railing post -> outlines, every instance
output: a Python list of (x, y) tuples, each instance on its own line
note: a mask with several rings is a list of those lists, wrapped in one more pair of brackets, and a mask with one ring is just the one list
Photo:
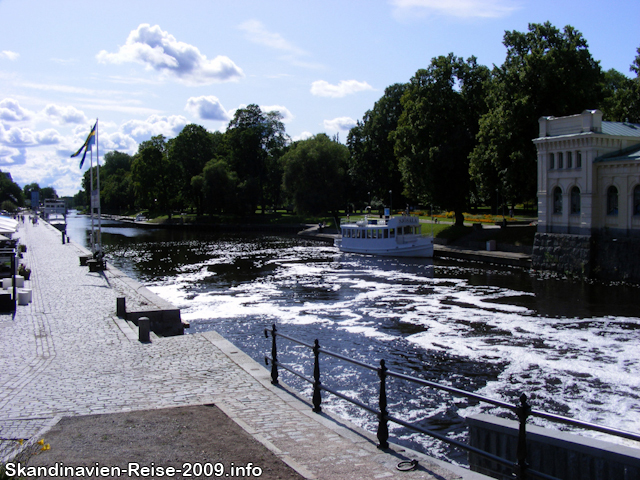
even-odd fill
[(313, 404), (313, 411), (317, 413), (321, 413), (321, 391), (320, 387), (321, 383), (320, 378), (320, 367), (319, 362), (320, 348), (318, 339), (315, 339), (313, 350), (314, 354), (314, 373), (313, 396), (312, 400)]
[(520, 405), (516, 407), (515, 412), (519, 420), (519, 432), (517, 450), (517, 477), (520, 479), (525, 479), (526, 471), (528, 465), (526, 461), (527, 452), (526, 437), (526, 422), (531, 410), (531, 405), (527, 403), (527, 396), (523, 393), (520, 397)]
[(387, 368), (384, 359), (380, 359), (380, 367), (378, 370), (378, 375), (380, 379), (379, 411), (378, 415), (379, 423), (377, 433), (377, 437), (380, 443), (376, 446), (380, 449), (388, 449), (389, 447), (388, 439), (389, 437), (387, 416), (388, 417), (387, 405), (386, 386)]
[(271, 353), (272, 355), (271, 378), (271, 382), (274, 386), (278, 384), (278, 381), (277, 356), (276, 337), (277, 328), (275, 324), (273, 324), (271, 333), (272, 337), (272, 349)]

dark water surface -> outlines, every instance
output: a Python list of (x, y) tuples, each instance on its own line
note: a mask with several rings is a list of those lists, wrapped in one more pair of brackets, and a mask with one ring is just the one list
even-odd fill
[[(230, 235), (131, 228), (103, 223), (103, 242), (108, 261), (181, 309), (183, 318), (191, 323), (188, 333), (216, 330), (262, 364), (271, 342), (264, 338), (263, 329), (276, 323), (281, 332), (311, 343), (317, 338), (323, 347), (376, 366), (383, 357), (388, 368), (514, 403), (522, 391), (531, 397), (534, 408), (640, 433), (640, 354), (639, 287), (595, 284), (555, 278), (543, 278), (524, 271), (470, 263), (403, 259), (387, 259), (340, 253), (336, 248), (291, 237)], [(389, 380), (389, 414), (463, 439), (466, 434), (463, 418), (478, 412), (500, 412), (447, 394)], [(324, 357), (322, 363), (323, 383), (366, 403), (377, 405), (377, 374)], [(391, 425), (392, 440), (464, 464), (464, 455), (442, 444)], [(374, 432), (376, 417), (326, 395), (322, 405)], [(280, 360), (301, 364), (304, 358), (306, 374), (311, 376), (310, 351), (281, 342)], [(88, 245), (87, 218), (70, 215), (68, 231), (73, 240)], [(284, 381), (310, 396), (311, 387), (293, 376), (281, 376)]]

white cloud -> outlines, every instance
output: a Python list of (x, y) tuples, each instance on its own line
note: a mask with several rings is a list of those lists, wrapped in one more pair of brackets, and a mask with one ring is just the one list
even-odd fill
[(20, 152), (17, 148), (7, 147), (0, 145), (0, 166), (4, 166), (13, 165), (20, 162), (16, 161), (20, 156)]
[[(133, 154), (137, 151), (138, 143), (132, 137), (121, 132), (117, 132), (110, 134), (106, 134), (104, 133), (100, 135), (100, 146), (101, 152), (104, 152), (116, 150), (122, 152)], [(143, 140), (148, 140), (149, 138)]]
[(123, 133), (129, 135), (138, 142), (149, 140), (152, 136), (163, 135), (169, 138), (175, 137), (183, 128), (188, 123), (185, 117), (179, 115), (167, 116), (151, 115), (146, 121), (132, 120), (127, 122), (122, 125), (121, 130)]
[(220, 102), (218, 98), (214, 96), (202, 96), (198, 97), (192, 97), (188, 99), (185, 109), (194, 116), (206, 120), (210, 120), (227, 121), (231, 118)]
[(165, 76), (174, 77), (186, 84), (199, 85), (238, 80), (244, 76), (243, 72), (232, 60), (225, 56), (218, 56), (211, 60), (201, 53), (197, 47), (177, 40), (174, 36), (164, 31), (158, 25), (140, 24), (136, 30), (131, 31), (124, 46), (120, 47), (117, 53), (109, 53), (104, 50), (98, 53), (97, 58), (100, 63), (118, 63), (135, 62), (145, 65), (148, 70), (153, 69)]
[(281, 52), (280, 60), (282, 60), (299, 67), (316, 69), (321, 68), (321, 65), (309, 62), (301, 61), (300, 58), (310, 55), (306, 51), (298, 47), (287, 40), (281, 34), (268, 31), (264, 25), (259, 20), (250, 20), (241, 24), (238, 28), (245, 32), (245, 38), (252, 42)]
[(359, 82), (355, 80), (340, 81), (339, 85), (333, 85), (323, 80), (313, 81), (311, 88), (311, 93), (315, 96), (339, 98), (361, 91), (374, 90), (374, 88), (366, 82)]
[(390, 0), (390, 2), (395, 8), (394, 14), (396, 17), (409, 19), (416, 16), (423, 16), (431, 13), (457, 17), (468, 18), (473, 17), (496, 18), (504, 17), (509, 15), (520, 7), (517, 2), (510, 0), (449, 0), (445, 1), (439, 0)]
[(9, 60), (14, 61), (18, 59), (20, 55), (18, 53), (6, 50), (2, 50), (4, 51), (0, 51), (0, 58), (5, 58)]
[(56, 124), (85, 124), (89, 123), (89, 120), (83, 112), (71, 106), (63, 107), (49, 103), (42, 112), (50, 121)]
[(306, 55), (305, 51), (297, 47), (286, 40), (278, 33), (269, 32), (261, 22), (257, 20), (249, 20), (240, 25), (238, 28), (245, 32), (247, 39), (254, 43), (266, 46), (274, 49), (279, 50), (297, 55)]
[(323, 124), (325, 129), (332, 130), (342, 130), (347, 131), (354, 127), (357, 123), (356, 120), (349, 117), (340, 117), (330, 120), (324, 120)]
[(63, 142), (63, 138), (56, 130), (52, 129), (46, 129), (35, 133), (35, 138), (37, 145), (55, 145), (59, 144)]
[(260, 108), (262, 112), (266, 113), (275, 111), (279, 112), (282, 116), (282, 123), (288, 123), (294, 119), (294, 115), (290, 112), (288, 108), (279, 105), (265, 106), (260, 105)]
[(17, 148), (32, 147), (60, 144), (64, 139), (56, 130), (52, 129), (41, 130), (35, 132), (28, 128), (23, 128), (13, 127), (7, 130), (0, 123), (0, 145)]
[(292, 137), (292, 141), (294, 142), (308, 139), (314, 136), (311, 132), (305, 131), (299, 135)]
[(9, 121), (21, 121), (29, 119), (32, 115), (29, 111), (25, 109), (20, 106), (18, 101), (10, 98), (7, 98), (0, 101), (0, 120)]

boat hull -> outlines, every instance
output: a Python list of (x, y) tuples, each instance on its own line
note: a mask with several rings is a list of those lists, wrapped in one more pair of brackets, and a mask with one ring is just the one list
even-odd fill
[(365, 248), (355, 245), (347, 245), (342, 241), (337, 241), (336, 245), (342, 252), (369, 255), (396, 257), (431, 258), (433, 257), (434, 250), (432, 241), (416, 244), (411, 244), (397, 245), (389, 247), (372, 248), (368, 246)]

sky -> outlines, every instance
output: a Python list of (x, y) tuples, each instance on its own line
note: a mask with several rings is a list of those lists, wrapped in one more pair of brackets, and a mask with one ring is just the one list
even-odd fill
[(502, 42), (505, 31), (527, 32), (529, 23), (550, 22), (560, 29), (569, 24), (582, 33), (593, 56), (605, 71), (613, 68), (632, 78), (629, 68), (640, 46), (640, 0), (547, 0), (195, 0), (113, 0), (105, 1), (45, 0), (0, 0), (0, 169), (21, 186), (35, 182), (42, 187), (53, 186), (60, 196), (74, 195), (81, 189), (81, 179), (90, 162), (79, 168), (79, 158), (70, 158), (82, 145), (97, 119), (99, 159), (107, 152), (115, 150), (135, 154), (139, 143), (160, 134), (173, 139), (186, 124), (196, 123), (211, 131), (225, 131), (236, 109), (255, 103), (265, 111), (280, 111), (288, 135), (296, 141), (322, 132), (345, 142), (349, 130), (372, 107), (389, 85), (408, 82), (418, 69), (426, 68), (433, 57), (452, 53), (460, 57), (476, 56), (479, 63), (490, 67), (503, 64), (507, 52)]

